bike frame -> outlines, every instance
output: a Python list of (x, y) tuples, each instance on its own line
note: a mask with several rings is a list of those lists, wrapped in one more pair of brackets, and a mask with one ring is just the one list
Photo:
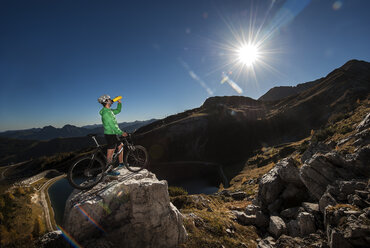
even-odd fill
[[(124, 142), (121, 142), (122, 146), (120, 150), (117, 153), (116, 151), (116, 147), (112, 157), (112, 159), (110, 164), (113, 164), (116, 160), (119, 154), (122, 153), (124, 148), (127, 147), (133, 147), (127, 140), (125, 137), (123, 137), (120, 139)], [(96, 139), (95, 136), (92, 136), (92, 138), (95, 142), (98, 149), (94, 153), (92, 156), (93, 159), (99, 152), (104, 158), (106, 163), (106, 167), (108, 166), (108, 162), (107, 157), (102, 150), (100, 145)]]

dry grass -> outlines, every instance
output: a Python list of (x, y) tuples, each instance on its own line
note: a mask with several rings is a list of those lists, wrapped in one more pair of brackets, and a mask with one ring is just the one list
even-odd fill
[(207, 113), (201, 112), (197, 112), (192, 114), (187, 118), (196, 117), (206, 116), (210, 115)]
[(0, 196), (0, 201), (6, 204), (0, 204), (0, 207), (2, 218), (0, 226), (1, 233), (0, 238), (1, 247), (32, 247), (33, 240), (46, 231), (45, 224), (43, 223), (42, 210), (37, 204), (32, 204), (31, 199), (31, 195), (35, 192), (30, 188), (26, 188), (18, 187), (11, 190), (11, 191)]
[[(243, 190), (248, 194), (252, 194), (256, 193), (258, 187), (257, 183), (257, 179), (261, 177), (273, 168), (278, 161), (290, 155), (299, 163), (301, 156), (302, 146), (308, 142), (309, 137), (308, 137), (299, 141), (286, 144), (275, 147), (264, 147), (257, 151), (255, 151), (255, 155), (249, 158), (245, 164), (243, 169), (230, 181), (230, 187), (227, 189), (234, 190)], [(254, 182), (250, 182), (251, 179)]]
[(335, 211), (341, 208), (344, 208), (355, 211), (359, 211), (360, 209), (353, 205), (347, 204), (338, 204), (334, 206), (328, 206), (326, 209), (326, 211), (331, 212)]
[[(344, 130), (341, 132), (337, 132), (331, 137), (327, 140), (332, 140), (336, 142), (337, 142), (348, 137), (352, 135), (356, 132), (355, 128), (364, 118), (369, 112), (370, 114), (370, 100), (368, 99), (367, 99), (360, 102), (359, 101), (359, 106), (346, 118), (340, 120), (333, 125), (337, 130)], [(337, 147), (336, 146), (336, 150), (341, 151), (345, 153), (353, 153), (355, 148), (354, 144), (352, 143), (356, 140), (354, 139), (350, 139), (349, 141)], [(351, 128), (351, 131), (345, 132), (346, 130), (350, 130)]]
[[(256, 247), (256, 243), (255, 241), (258, 237), (255, 227), (251, 226), (242, 226), (233, 220), (233, 215), (230, 210), (234, 207), (244, 209), (249, 202), (243, 201), (233, 202), (228, 198), (225, 202), (223, 197), (219, 196), (209, 196), (201, 194), (201, 195), (204, 200), (205, 205), (202, 207), (195, 203), (186, 206), (180, 210), (185, 217), (184, 224), (189, 236), (187, 242), (180, 247), (184, 248), (203, 247), (209, 248), (218, 247), (245, 247)], [(195, 220), (187, 215), (191, 213), (197, 216)], [(228, 228), (229, 232), (226, 231)]]

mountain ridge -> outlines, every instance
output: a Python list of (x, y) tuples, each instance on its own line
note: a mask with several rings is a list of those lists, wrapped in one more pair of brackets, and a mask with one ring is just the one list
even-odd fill
[(265, 93), (265, 94), (258, 98), (258, 100), (265, 101), (274, 101), (297, 94), (301, 92), (309, 89), (320, 83), (323, 78), (321, 78), (314, 81), (298, 84), (295, 86), (277, 86), (272, 88)]
[(308, 89), (297, 94), (286, 97), (276, 101), (263, 101), (241, 96), (209, 97), (202, 106), (176, 114), (154, 122), (141, 128), (136, 131), (137, 140), (149, 149), (160, 150), (159, 154), (153, 156), (153, 159), (168, 161), (203, 159), (207, 161), (226, 163), (235, 163), (246, 156), (247, 151), (251, 151), (265, 145), (275, 145), (300, 139), (308, 136), (312, 129), (318, 129), (327, 122), (330, 116), (352, 109), (358, 99), (365, 99), (370, 93), (370, 63), (357, 60), (351, 60), (329, 73), (313, 86)]
[[(51, 125), (48, 125), (41, 128), (35, 128), (19, 130), (11, 130), (5, 131), (0, 133), (0, 137), (4, 137), (25, 140), (49, 140), (57, 138), (64, 138), (81, 137), (86, 135), (90, 133), (96, 133), (103, 134), (103, 129), (102, 125), (96, 124), (95, 128), (78, 127), (70, 124), (66, 124), (61, 128), (57, 128)], [(149, 119), (151, 120), (129, 122), (125, 122), (119, 123), (119, 127), (124, 130), (128, 132), (132, 132), (136, 129), (142, 126), (152, 122), (157, 119)]]

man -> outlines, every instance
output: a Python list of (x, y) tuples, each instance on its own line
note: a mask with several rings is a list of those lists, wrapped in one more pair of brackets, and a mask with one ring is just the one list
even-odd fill
[[(103, 108), (99, 112), (102, 117), (102, 121), (104, 128), (104, 133), (107, 143), (107, 159), (109, 164), (112, 160), (112, 157), (115, 149), (118, 144), (118, 150), (122, 149), (123, 144), (119, 141), (118, 136), (122, 136), (126, 137), (127, 133), (122, 131), (118, 126), (117, 121), (115, 115), (121, 112), (121, 106), (122, 108), (121, 100), (118, 100), (118, 105), (116, 109), (110, 109), (114, 102), (109, 95), (102, 95), (97, 101), (102, 104)], [(123, 150), (119, 155), (119, 164), (118, 168), (123, 167)], [(111, 171), (107, 174), (115, 176), (121, 174), (116, 171)]]

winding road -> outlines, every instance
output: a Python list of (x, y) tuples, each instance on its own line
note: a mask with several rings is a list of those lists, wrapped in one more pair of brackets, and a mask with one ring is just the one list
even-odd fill
[(5, 178), (5, 172), (12, 167), (18, 166), (26, 163), (30, 161), (30, 160), (26, 161), (25, 161), (11, 165), (7, 166), (0, 167), (3, 168), (1, 169), (6, 168), (2, 171), (0, 181), (4, 180)]
[(48, 188), (54, 183), (60, 179), (66, 176), (65, 174), (58, 176), (51, 179), (44, 183), (43, 185), (38, 191), (40, 194), (40, 203), (44, 211), (45, 220), (46, 224), (47, 230), (50, 231), (56, 230), (51, 221), (51, 213), (54, 217), (54, 213), (52, 207), (49, 210), (48, 200), (50, 203), (50, 207), (51, 205), (50, 199), (48, 193)]

